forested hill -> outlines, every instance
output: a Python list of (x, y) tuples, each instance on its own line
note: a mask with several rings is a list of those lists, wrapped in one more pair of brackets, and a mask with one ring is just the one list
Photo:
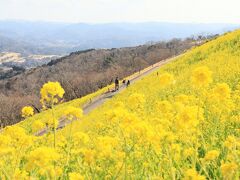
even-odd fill
[(47, 65), (25, 71), (22, 73), (11, 78), (0, 80), (0, 96), (1, 100), (0, 105), (0, 119), (8, 124), (12, 124), (20, 120), (19, 114), (21, 107), (27, 104), (32, 105), (38, 108), (40, 106), (39, 101), (39, 89), (45, 82), (52, 81), (60, 81), (66, 92), (65, 100), (69, 100), (81, 97), (87, 94), (105, 86), (111, 83), (113, 79), (117, 76), (121, 78), (129, 75), (146, 67), (159, 61), (179, 54), (199, 43), (191, 39), (181, 40), (175, 39), (168, 42), (163, 42), (152, 45), (144, 45), (136, 47), (127, 48), (90, 50), (71, 53), (70, 55), (51, 62)]

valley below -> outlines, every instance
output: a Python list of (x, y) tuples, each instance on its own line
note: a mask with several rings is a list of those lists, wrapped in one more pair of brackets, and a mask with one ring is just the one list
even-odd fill
[(0, 55), (0, 79), (8, 78), (16, 75), (28, 69), (34, 68), (48, 63), (52, 60), (54, 60), (61, 57), (62, 56), (56, 55), (44, 55), (36, 54), (24, 55), (20, 53), (12, 52), (1, 52)]

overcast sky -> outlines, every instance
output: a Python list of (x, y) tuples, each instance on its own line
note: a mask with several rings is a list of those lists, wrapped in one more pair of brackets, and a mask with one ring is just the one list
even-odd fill
[(240, 23), (240, 0), (0, 0), (0, 19), (12, 19), (49, 21), (72, 22), (104, 23), (107, 22), (139, 22), (154, 21), (177, 22), (211, 23)]

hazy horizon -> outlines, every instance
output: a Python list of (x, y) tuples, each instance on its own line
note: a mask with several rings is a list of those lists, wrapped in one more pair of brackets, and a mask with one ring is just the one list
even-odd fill
[(123, 21), (101, 22), (81, 22), (83, 21), (76, 22), (58, 21), (37, 20), (33, 20), (19, 19), (1, 19), (0, 17), (0, 21), (2, 22), (6, 21), (11, 22), (21, 22), (38, 23), (47, 23), (64, 24), (80, 24), (95, 25), (102, 24), (100, 25), (111, 24), (146, 24), (150, 23), (155, 24), (153, 23), (160, 24), (158, 23), (173, 24), (191, 24), (195, 25), (202, 24), (211, 25), (215, 24), (224, 25), (224, 24), (229, 25), (240, 25), (240, 22), (224, 23), (226, 22), (183, 22), (165, 21), (143, 21), (133, 22)]
[(108, 0), (88, 0), (90, 1), (82, 0), (43, 0), (39, 1), (31, 0), (0, 0), (0, 20), (16, 20), (53, 22), (72, 23), (107, 24), (105, 23), (125, 23), (159, 22), (180, 23), (211, 23), (236, 24), (239, 22), (240, 12), (238, 8), (240, 4), (239, 0), (221, 0), (223, 1), (215, 0), (204, 0), (200, 1), (194, 0), (184, 0), (186, 1), (170, 0), (166, 1), (160, 0), (114, 0), (116, 1)]

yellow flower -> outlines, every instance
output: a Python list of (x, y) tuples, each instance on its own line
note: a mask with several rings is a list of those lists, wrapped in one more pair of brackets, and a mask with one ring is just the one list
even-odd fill
[(83, 155), (84, 159), (84, 160), (88, 165), (94, 162), (96, 155), (96, 151), (94, 150), (83, 148), (82, 147), (81, 151)]
[(0, 150), (0, 155), (3, 156), (7, 155), (14, 154), (14, 148), (8, 147), (2, 147)]
[(115, 138), (109, 137), (105, 136), (107, 137), (99, 137), (98, 140), (97, 147), (99, 152), (99, 156), (101, 156), (101, 158), (107, 158), (112, 157), (113, 153), (113, 150), (114, 148), (117, 144), (117, 140)]
[(50, 106), (50, 107), (55, 104), (58, 103), (59, 99), (59, 98), (63, 98), (63, 96), (65, 92), (63, 88), (61, 86), (59, 82), (49, 82), (45, 84), (44, 84), (40, 92), (41, 96), (41, 102), (43, 106)]
[(53, 118), (49, 117), (46, 122), (46, 126), (49, 128), (56, 129), (58, 127), (59, 123), (59, 121), (55, 118)]
[(219, 83), (214, 87), (213, 92), (216, 97), (220, 99), (225, 99), (230, 98), (231, 90), (229, 86), (227, 85), (229, 84), (223, 83)]
[(237, 140), (235, 136), (228, 136), (224, 143), (225, 147), (227, 147), (229, 149), (235, 148), (237, 144)]
[(66, 146), (68, 142), (65, 136), (58, 134), (57, 141), (57, 146), (61, 147), (65, 147)]
[(235, 173), (238, 168), (237, 164), (235, 163), (226, 163), (221, 165), (221, 170), (222, 174), (225, 179), (231, 179), (233, 178)]
[(189, 100), (189, 96), (188, 96), (184, 94), (181, 94), (175, 97), (175, 99), (176, 101), (182, 103), (183, 104), (187, 104), (187, 103)]
[(209, 67), (201, 66), (203, 67), (199, 67), (195, 69), (194, 70), (192, 74), (192, 77), (191, 77), (193, 85), (197, 86), (198, 87), (205, 86), (209, 85), (212, 81), (212, 72), (207, 68)]
[(135, 93), (131, 95), (130, 95), (129, 99), (129, 103), (130, 107), (134, 110), (135, 109), (142, 109), (145, 103), (145, 96), (143, 94)]
[(54, 175), (58, 177), (62, 175), (63, 171), (61, 167), (55, 167), (54, 170)]
[(37, 168), (37, 167), (40, 168), (48, 166), (52, 164), (60, 158), (59, 152), (58, 154), (54, 148), (44, 147), (39, 147), (30, 152), (27, 159), (28, 159), (27, 169), (28, 168), (30, 170)]
[(0, 134), (0, 149), (6, 146), (9, 146), (11, 142), (11, 137), (8, 135), (6, 135)]
[(204, 180), (207, 179), (203, 176), (198, 174), (195, 169), (188, 169), (185, 173), (184, 180)]
[(70, 173), (69, 174), (69, 179), (72, 180), (84, 180), (84, 178), (81, 174), (74, 172)]
[(32, 131), (35, 132), (39, 131), (40, 130), (44, 129), (45, 125), (44, 123), (39, 120), (37, 120), (33, 122), (32, 127)]
[(207, 161), (215, 160), (219, 155), (220, 154), (219, 151), (215, 150), (213, 150), (209, 151), (205, 156), (204, 159)]
[(172, 75), (168, 73), (165, 73), (159, 76), (159, 80), (160, 86), (164, 87), (169, 85), (173, 83), (174, 79), (173, 75)]
[(160, 111), (162, 113), (167, 113), (171, 112), (172, 108), (172, 106), (169, 101), (163, 100), (165, 101), (159, 101), (156, 103), (156, 107), (158, 111)]
[[(116, 154), (116, 158), (119, 160), (123, 160), (126, 155), (126, 153), (122, 151), (118, 151)], [(118, 165), (122, 164), (123, 163), (119, 162)]]
[(49, 166), (40, 167), (39, 169), (39, 173), (41, 176), (45, 176), (46, 174), (51, 177), (49, 178), (51, 179), (56, 179), (56, 177), (58, 177), (62, 175), (62, 169), (59, 167), (53, 166), (55, 165), (50, 164)]
[(27, 172), (24, 170), (21, 171), (19, 168), (17, 168), (14, 173), (13, 178), (15, 180), (20, 180), (18, 179), (25, 180), (29, 179)]
[(164, 178), (160, 176), (154, 176), (150, 178), (153, 180), (164, 180)]
[(199, 108), (196, 106), (187, 106), (179, 112), (177, 116), (177, 122), (178, 126), (183, 127), (195, 127), (199, 124), (199, 120), (203, 119), (202, 118), (201, 108)]
[(26, 106), (22, 108), (22, 117), (25, 118), (29, 117), (34, 115), (34, 109), (30, 106)]
[(79, 147), (87, 144), (87, 142), (88, 144), (90, 140), (88, 134), (81, 132), (77, 132), (73, 135), (73, 139), (74, 145), (79, 146)]
[(73, 107), (72, 106), (68, 106), (64, 112), (64, 115), (68, 117), (68, 119), (73, 120), (75, 118), (79, 119), (80, 118), (83, 116), (83, 113), (82, 109)]
[(180, 156), (181, 148), (180, 144), (177, 144), (175, 143), (170, 146), (170, 150), (175, 160), (178, 161), (179, 160), (181, 155)]
[(27, 147), (31, 145), (33, 138), (33, 137), (26, 134), (25, 129), (22, 128), (17, 126), (9, 126), (4, 129), (4, 135), (9, 136), (11, 139), (11, 143), (15, 145), (13, 146), (18, 146)]
[(183, 156), (186, 158), (190, 157), (194, 155), (195, 151), (193, 148), (188, 148), (183, 151)]

